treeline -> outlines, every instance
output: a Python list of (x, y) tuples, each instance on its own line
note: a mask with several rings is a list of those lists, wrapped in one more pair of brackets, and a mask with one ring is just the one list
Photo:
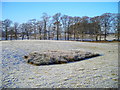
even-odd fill
[(47, 13), (43, 13), (43, 15), (40, 20), (33, 19), (29, 20), (25, 23), (20, 24), (16, 22), (12, 22), (11, 20), (7, 19), (3, 20), (5, 21), (0, 21), (0, 28), (2, 32), (2, 36), (1, 34), (2, 40), (8, 40), (29, 39), (49, 40), (80, 40), (89, 39), (98, 41), (99, 40), (107, 40), (107, 36), (111, 34), (112, 36), (113, 34), (116, 40), (120, 40), (120, 27), (119, 29), (120, 24), (119, 23), (120, 17), (118, 14), (114, 13), (105, 13), (100, 16), (90, 17), (86, 16), (80, 17), (76, 16), (74, 17), (66, 15), (61, 15), (61, 13), (57, 13), (53, 16), (49, 16)]

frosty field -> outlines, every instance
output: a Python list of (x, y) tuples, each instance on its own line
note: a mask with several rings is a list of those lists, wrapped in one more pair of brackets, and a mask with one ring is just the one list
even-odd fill
[[(19, 41), (14, 40), (12, 41), (0, 41), (2, 46), (2, 55), (0, 58), (2, 57), (2, 67), (1, 71), (2, 75), (1, 80), (2, 80), (1, 87), (8, 88), (118, 88), (118, 43), (97, 43), (83, 42), (69, 41), (41, 40), (17, 40)], [(23, 56), (29, 54), (30, 52), (37, 51), (42, 52), (47, 50), (78, 50), (97, 53), (101, 54), (101, 56), (96, 57), (81, 61), (64, 64), (49, 65), (41, 66), (36, 66), (26, 63), (24, 59), (23, 60)]]

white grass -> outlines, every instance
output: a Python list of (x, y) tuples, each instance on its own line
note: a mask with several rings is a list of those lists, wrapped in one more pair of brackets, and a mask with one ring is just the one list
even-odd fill
[[(2, 55), (3, 59), (2, 60), (3, 66), (2, 71), (3, 69), (3, 74), (2, 87), (7, 87), (11, 88), (15, 87), (24, 88), (65, 88), (63, 87), (70, 88), (77, 88), (75, 87), (82, 88), (117, 88), (118, 86), (118, 44), (116, 43), (94, 43), (82, 42), (70, 41), (66, 41), (44, 40), (23, 40), (25, 41), (20, 40), (18, 41), (1, 41), (2, 43), (2, 50), (3, 48)], [(37, 51), (42, 52), (48, 50), (77, 50), (75, 49), (79, 50), (93, 52), (101, 54), (103, 56), (101, 56), (78, 62), (71, 63), (65, 64), (55, 65), (39, 66), (35, 66), (28, 64), (24, 61), (22, 57), (26, 54), (27, 54), (33, 51)]]

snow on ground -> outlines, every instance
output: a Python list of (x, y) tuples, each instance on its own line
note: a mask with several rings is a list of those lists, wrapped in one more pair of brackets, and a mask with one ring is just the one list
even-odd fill
[[(14, 40), (14, 41), (0, 41), (1, 42), (2, 42), (2, 86), (0, 87), (9, 88), (69, 88), (118, 88), (118, 44), (116, 43), (97, 43), (83, 42), (69, 41), (41, 40), (17, 40), (19, 41)], [(93, 52), (101, 54), (101, 56), (85, 60), (72, 63), (62, 64), (56, 65), (36, 66), (31, 65), (26, 63), (23, 58), (23, 56), (29, 54), (30, 52), (37, 51), (42, 52), (47, 50), (77, 50)]]

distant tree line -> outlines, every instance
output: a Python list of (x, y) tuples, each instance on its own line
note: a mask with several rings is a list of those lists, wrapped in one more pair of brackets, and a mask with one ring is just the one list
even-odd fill
[(105, 13), (100, 16), (90, 17), (86, 16), (80, 17), (76, 16), (74, 17), (66, 15), (62, 15), (61, 13), (56, 13), (55, 15), (51, 16), (50, 17), (47, 13), (43, 13), (41, 20), (39, 20), (33, 19), (29, 20), (25, 23), (20, 24), (16, 22), (12, 22), (11, 20), (7, 19), (3, 20), (5, 21), (0, 21), (0, 31), (2, 31), (2, 35), (0, 35), (1, 38), (5, 40), (15, 40), (22, 39), (22, 40), (26, 39), (30, 40), (29, 39), (49, 40), (80, 40), (89, 39), (98, 41), (99, 40), (107, 40), (107, 36), (110, 35), (114, 35), (114, 36), (116, 40), (120, 40), (120, 15), (119, 15), (115, 13)]

